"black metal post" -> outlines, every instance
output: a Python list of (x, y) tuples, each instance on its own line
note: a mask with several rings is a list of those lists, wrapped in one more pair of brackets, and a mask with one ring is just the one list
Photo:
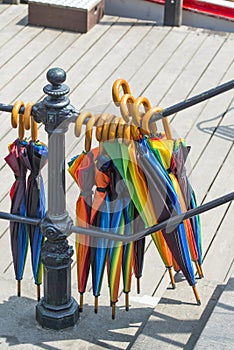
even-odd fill
[(182, 22), (182, 8), (183, 0), (167, 0), (165, 1), (164, 12), (164, 25), (169, 26), (181, 26)]
[(41, 122), (45, 125), (45, 129), (48, 134), (48, 210), (45, 217), (41, 223), (42, 233), (47, 239), (43, 245), (41, 253), (44, 266), (44, 296), (36, 307), (36, 318), (39, 324), (43, 327), (54, 329), (61, 329), (75, 325), (78, 319), (79, 313), (78, 303), (71, 296), (71, 267), (73, 251), (72, 247), (68, 245), (67, 236), (71, 234), (72, 221), (66, 210), (65, 185), (65, 136), (69, 123), (74, 119), (74, 108), (70, 105), (70, 101), (65, 95), (69, 92), (69, 88), (63, 83), (66, 78), (66, 74), (61, 68), (53, 68), (47, 72), (47, 78), (50, 83), (44, 87), (43, 91), (48, 95), (45, 99), (34, 106), (34, 117), (37, 122)]

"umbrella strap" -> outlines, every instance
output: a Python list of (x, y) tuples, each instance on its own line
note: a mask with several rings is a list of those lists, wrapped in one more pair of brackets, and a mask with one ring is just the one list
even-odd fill
[(26, 176), (22, 176), (14, 175), (15, 176), (15, 180), (18, 181), (25, 181), (26, 180)]
[(103, 193), (109, 191), (110, 187), (109, 184), (108, 186), (104, 188), (102, 187), (96, 187), (96, 189), (98, 192), (102, 192)]

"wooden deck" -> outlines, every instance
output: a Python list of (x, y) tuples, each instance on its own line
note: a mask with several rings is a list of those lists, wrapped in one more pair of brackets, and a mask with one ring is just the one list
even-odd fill
[[(120, 77), (128, 81), (134, 96), (144, 95), (149, 98), (152, 104), (166, 107), (234, 78), (233, 50), (234, 46), (234, 33), (214, 32), (186, 27), (175, 28), (156, 26), (151, 22), (107, 16), (87, 34), (83, 35), (66, 31), (27, 26), (27, 5), (8, 5), (0, 3), (0, 102), (10, 104), (20, 98), (25, 102), (40, 100), (43, 96), (42, 88), (46, 83), (46, 73), (49, 68), (61, 66), (67, 73), (67, 85), (71, 88), (70, 101), (77, 109), (98, 111), (109, 110), (117, 112), (111, 101), (111, 90), (113, 82)], [(190, 178), (200, 204), (232, 191), (234, 187), (234, 178), (232, 174), (234, 167), (234, 138), (233, 91), (229, 91), (217, 97), (172, 116), (171, 123), (174, 135), (178, 135), (187, 139), (187, 143), (192, 146), (187, 167)], [(234, 204), (230, 203), (202, 215), (204, 270), (206, 279), (214, 283), (224, 283), (233, 269), (234, 225)], [(147, 244), (141, 294), (148, 300), (144, 304), (150, 303), (154, 306), (165, 292), (169, 282), (164, 267), (152, 242), (147, 238)], [(7, 151), (7, 145), (17, 137), (17, 131), (11, 129), (9, 113), (1, 113), (0, 144), (1, 153), (0, 166), (0, 210), (9, 211), (10, 206), (9, 191), (14, 178), (9, 168), (4, 161)], [(8, 222), (0, 220), (0, 276), (2, 280), (14, 279), (10, 248)], [(76, 139), (74, 135), (74, 125), (68, 130), (66, 149), (67, 160), (82, 151), (84, 138)], [(67, 179), (67, 208), (73, 218), (75, 203), (78, 195), (77, 187), (68, 174)], [(123, 349), (132, 345), (141, 329), (136, 325), (136, 332), (120, 345)], [(135, 284), (133, 283), (132, 300), (141, 301), (135, 292)], [(32, 278), (29, 265), (25, 272), (25, 280)], [(107, 288), (104, 288), (102, 302), (106, 305)], [(46, 134), (41, 127), (40, 138), (46, 142)], [(74, 267), (72, 276), (74, 289), (76, 284)], [(197, 287), (203, 284), (201, 279)], [(74, 242), (73, 235), (70, 240)]]

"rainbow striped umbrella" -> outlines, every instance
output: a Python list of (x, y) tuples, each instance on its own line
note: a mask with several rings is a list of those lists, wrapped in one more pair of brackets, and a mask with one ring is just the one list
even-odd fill
[[(95, 166), (94, 162), (96, 157), (97, 157), (98, 149), (94, 149), (92, 152), (84, 153), (84, 152), (80, 155), (75, 157), (68, 163), (69, 167), (68, 170), (78, 185), (81, 191), (78, 199), (76, 205), (76, 222), (78, 226), (84, 227), (88, 227), (90, 222), (91, 209), (92, 205), (92, 189), (95, 184)], [(77, 268), (77, 276), (78, 288), (80, 295), (80, 311), (83, 312), (83, 296), (85, 292), (90, 268), (90, 237), (85, 235), (77, 234), (76, 237), (76, 246)]]
[[(200, 302), (195, 286), (196, 283), (189, 250), (185, 229), (183, 222), (176, 228), (170, 227), (163, 231), (164, 236), (177, 263), (181, 269), (188, 282), (193, 288), (194, 293), (198, 303)], [(162, 178), (165, 182), (167, 189), (167, 196), (170, 202), (171, 208), (172, 209), (171, 213), (180, 214), (182, 213), (181, 206), (174, 188), (172, 184), (168, 179), (161, 165), (154, 156), (152, 151), (148, 144), (147, 140), (145, 138), (141, 140), (141, 145), (138, 151), (139, 151), (143, 160), (145, 161), (145, 165), (144, 169), (152, 168), (151, 175), (155, 174), (155, 181)]]
[[(182, 212), (186, 212), (188, 208), (186, 205), (189, 201), (188, 195), (189, 185), (186, 174), (185, 166), (182, 164), (185, 158), (182, 154), (183, 152), (185, 155), (185, 150), (179, 153), (179, 156), (175, 156), (176, 152), (175, 149), (183, 149), (178, 145), (182, 144), (181, 139), (177, 140), (168, 140), (164, 138), (151, 138), (147, 139), (148, 143), (152, 151), (159, 162), (162, 168), (165, 173), (165, 177), (170, 181), (175, 190), (175, 192), (179, 200), (181, 206)], [(184, 221), (185, 228), (190, 251), (191, 256), (196, 265), (199, 275), (201, 275), (201, 272), (199, 262), (201, 258), (199, 258), (198, 250), (195, 238), (195, 234), (190, 220), (189, 219)], [(179, 164), (177, 169), (177, 163)], [(184, 192), (181, 191), (184, 189)]]
[[(111, 219), (110, 210), (110, 171), (111, 163), (110, 159), (103, 154), (99, 154), (96, 164), (96, 188), (92, 205), (91, 215), (90, 222), (93, 228), (98, 227), (102, 230), (106, 231), (110, 230)], [(97, 238), (91, 237), (91, 253), (90, 260), (91, 258), (92, 280), (93, 294), (95, 298), (95, 306), (94, 310), (96, 314), (98, 310), (98, 299), (101, 290), (105, 266), (107, 258), (108, 248), (108, 240), (103, 238)]]
[[(104, 147), (106, 151), (111, 158), (115, 166), (118, 170), (125, 182), (128, 189), (129, 194), (131, 201), (129, 204), (129, 209), (128, 213), (125, 213), (126, 222), (131, 221), (131, 225), (127, 227), (127, 232), (134, 232), (145, 227), (140, 215), (139, 212), (143, 215), (142, 208), (133, 185), (128, 166), (129, 160), (129, 155), (126, 147), (122, 147), (116, 139), (113, 143), (109, 142), (104, 142)], [(133, 260), (132, 262), (135, 276), (137, 279), (137, 290), (140, 294), (140, 279), (142, 275), (144, 260), (145, 236), (143, 238), (131, 244), (128, 244), (132, 246), (125, 247), (123, 254), (123, 268), (125, 272), (123, 272), (124, 284), (124, 290), (126, 294), (126, 309), (128, 309), (128, 297), (127, 293), (129, 293), (131, 284), (131, 277), (127, 274), (127, 270), (131, 270), (130, 264), (132, 260), (129, 258), (126, 260), (127, 257), (133, 255)], [(126, 256), (126, 252), (129, 252)], [(126, 266), (125, 262), (128, 262)], [(127, 205), (125, 208), (127, 209)]]

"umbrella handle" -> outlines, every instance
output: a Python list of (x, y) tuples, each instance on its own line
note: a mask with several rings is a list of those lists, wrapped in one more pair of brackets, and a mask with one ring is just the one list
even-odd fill
[(102, 129), (102, 142), (108, 141), (109, 135), (109, 129), (112, 122), (116, 118), (113, 114), (109, 114), (107, 118), (105, 123), (103, 124)]
[(80, 137), (81, 133), (82, 126), (87, 118), (92, 118), (93, 116), (94, 115), (90, 112), (85, 112), (85, 111), (81, 113), (80, 113), (79, 117), (76, 119), (75, 126), (75, 135), (76, 137)]
[(140, 108), (142, 104), (146, 112), (151, 109), (151, 105), (149, 100), (145, 97), (141, 96), (136, 99), (133, 105), (133, 113), (132, 118), (133, 116), (133, 121), (137, 126), (141, 126), (141, 123), (142, 117), (140, 114)]
[(115, 117), (112, 121), (109, 127), (108, 136), (109, 142), (112, 143), (113, 143), (117, 136), (117, 132), (120, 122), (121, 124), (122, 118), (120, 117)]
[(135, 101), (135, 98), (130, 94), (124, 94), (121, 99), (120, 102), (120, 108), (121, 114), (123, 118), (126, 122), (129, 122), (130, 120), (130, 116), (134, 115), (133, 114), (133, 105)]
[(122, 88), (124, 94), (131, 94), (131, 91), (129, 85), (126, 80), (122, 79), (119, 79), (115, 81), (112, 88), (112, 94), (113, 100), (116, 106), (119, 106), (119, 104), (121, 101), (120, 92), (120, 88)]
[(100, 117), (100, 115), (92, 115), (89, 119), (86, 125), (85, 138), (85, 151), (88, 153), (90, 151), (92, 143), (92, 136), (93, 128), (95, 124)]
[(21, 141), (24, 137), (25, 130), (24, 123), (24, 116), (21, 114), (19, 114), (20, 108), (23, 107), (24, 107), (24, 102), (20, 100), (17, 100), (14, 104), (12, 109), (11, 118), (11, 124), (13, 128), (17, 128), (18, 125), (18, 136)]
[[(147, 131), (151, 131), (153, 134), (155, 130), (152, 129), (152, 127), (153, 123), (150, 127), (149, 125), (150, 121), (151, 118), (154, 114), (162, 112), (164, 110), (160, 107), (156, 106), (147, 111), (142, 121), (142, 128)], [(167, 116), (166, 117), (162, 119), (162, 121), (166, 137), (168, 140), (172, 140), (173, 139)], [(157, 131), (157, 128), (156, 129)]]
[(108, 113), (105, 113), (101, 114), (97, 121), (96, 130), (96, 138), (98, 142), (101, 142), (102, 141), (103, 125), (109, 116), (109, 114)]
[(32, 115), (32, 109), (34, 105), (34, 103), (33, 102), (29, 102), (25, 107), (23, 116), (24, 118), (24, 125), (26, 130), (29, 130), (31, 126), (31, 137), (32, 141), (36, 141), (38, 137), (38, 125), (35, 121)]

